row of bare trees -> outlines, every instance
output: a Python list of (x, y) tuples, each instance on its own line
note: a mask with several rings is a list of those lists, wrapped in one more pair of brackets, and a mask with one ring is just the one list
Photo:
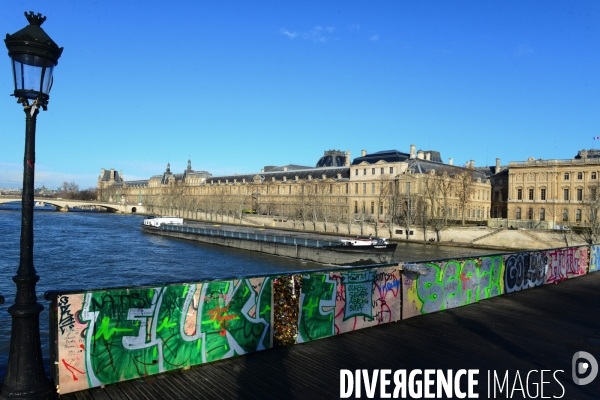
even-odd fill
[[(424, 232), (424, 241), (428, 230), (434, 230), (438, 242), (444, 230), (453, 222), (450, 204), (459, 205), (463, 226), (468, 205), (474, 191), (472, 171), (455, 175), (428, 173), (420, 177), (410, 176), (400, 181), (384, 174), (375, 184), (379, 186), (376, 194), (363, 197), (361, 204), (350, 204), (352, 196), (333, 195), (333, 186), (330, 182), (317, 180), (303, 182), (295, 188), (294, 193), (279, 194), (277, 186), (265, 183), (252, 186), (250, 190), (230, 185), (218, 185), (208, 188), (203, 188), (204, 194), (195, 194), (182, 182), (173, 182), (159, 189), (162, 193), (144, 196), (144, 202), (149, 213), (174, 214), (186, 217), (217, 221), (241, 223), (247, 214), (254, 213), (278, 217), (290, 221), (295, 229), (316, 230), (320, 227), (325, 231), (351, 234), (354, 227), (364, 234), (370, 227), (378, 237), (383, 229), (391, 238), (397, 227), (402, 227), (408, 240), (410, 231), (418, 227)], [(117, 199), (114, 192), (110, 198)]]

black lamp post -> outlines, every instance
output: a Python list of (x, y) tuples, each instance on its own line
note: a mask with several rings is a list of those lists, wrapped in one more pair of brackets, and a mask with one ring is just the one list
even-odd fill
[(39, 315), (44, 307), (37, 302), (36, 283), (39, 279), (33, 263), (33, 247), (34, 243), (33, 230), (35, 143), (36, 118), (40, 108), (46, 110), (52, 83), (52, 73), (63, 50), (44, 31), (40, 26), (47, 18), (29, 11), (25, 15), (30, 25), (11, 35), (7, 34), (5, 41), (12, 64), (15, 89), (13, 94), (24, 107), (26, 118), (26, 127), (22, 203), (22, 212), (20, 246), (20, 261), (17, 273), (13, 278), (17, 288), (14, 304), (7, 309), (12, 317), (11, 343), (6, 376), (0, 397), (4, 399), (40, 399), (54, 397), (55, 391), (45, 371), (42, 356), (39, 329)]

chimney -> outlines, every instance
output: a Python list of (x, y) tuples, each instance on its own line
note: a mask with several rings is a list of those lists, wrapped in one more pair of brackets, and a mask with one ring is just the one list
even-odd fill
[(114, 169), (111, 168), (110, 175), (110, 181), (114, 181), (115, 179), (115, 173)]
[(124, 181), (122, 169), (121, 171), (120, 169), (119, 174), (122, 182), (123, 181)]
[(472, 169), (476, 168), (474, 166), (474, 160), (470, 160), (470, 168)]
[(500, 158), (496, 158), (496, 168), (495, 173), (498, 173), (500, 169), (501, 165), (500, 164)]
[(410, 159), (412, 159), (416, 158), (416, 146), (413, 144), (411, 144), (410, 147)]
[(367, 153), (367, 150), (361, 150), (361, 157), (365, 157)]
[(429, 152), (425, 154), (425, 159), (429, 161), (431, 160), (431, 152), (430, 154)]
[(453, 158), (449, 158), (448, 163), (448, 165), (453, 165)]
[(347, 151), (346, 152), (345, 166), (350, 166), (350, 160), (351, 154), (349, 150)]
[(420, 149), (417, 153), (417, 158), (423, 160), (424, 158), (424, 152), (421, 150)]

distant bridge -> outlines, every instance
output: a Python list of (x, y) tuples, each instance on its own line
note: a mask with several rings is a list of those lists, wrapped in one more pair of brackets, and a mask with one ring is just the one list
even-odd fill
[[(34, 201), (51, 205), (56, 207), (58, 211), (67, 211), (72, 208), (79, 207), (93, 206), (105, 208), (108, 212), (119, 213), (145, 213), (145, 208), (143, 205), (111, 202), (104, 202), (64, 199), (40, 197), (35, 197)], [(10, 196), (0, 195), (0, 204), (3, 204), (13, 202), (21, 202), (21, 196)]]

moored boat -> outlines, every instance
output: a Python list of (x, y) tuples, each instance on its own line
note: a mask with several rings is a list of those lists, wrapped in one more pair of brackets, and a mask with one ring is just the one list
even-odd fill
[(173, 225), (183, 225), (183, 218), (171, 216), (160, 217), (150, 217), (143, 220), (142, 224), (142, 228), (152, 230), (156, 230), (160, 229), (160, 226), (164, 224)]

